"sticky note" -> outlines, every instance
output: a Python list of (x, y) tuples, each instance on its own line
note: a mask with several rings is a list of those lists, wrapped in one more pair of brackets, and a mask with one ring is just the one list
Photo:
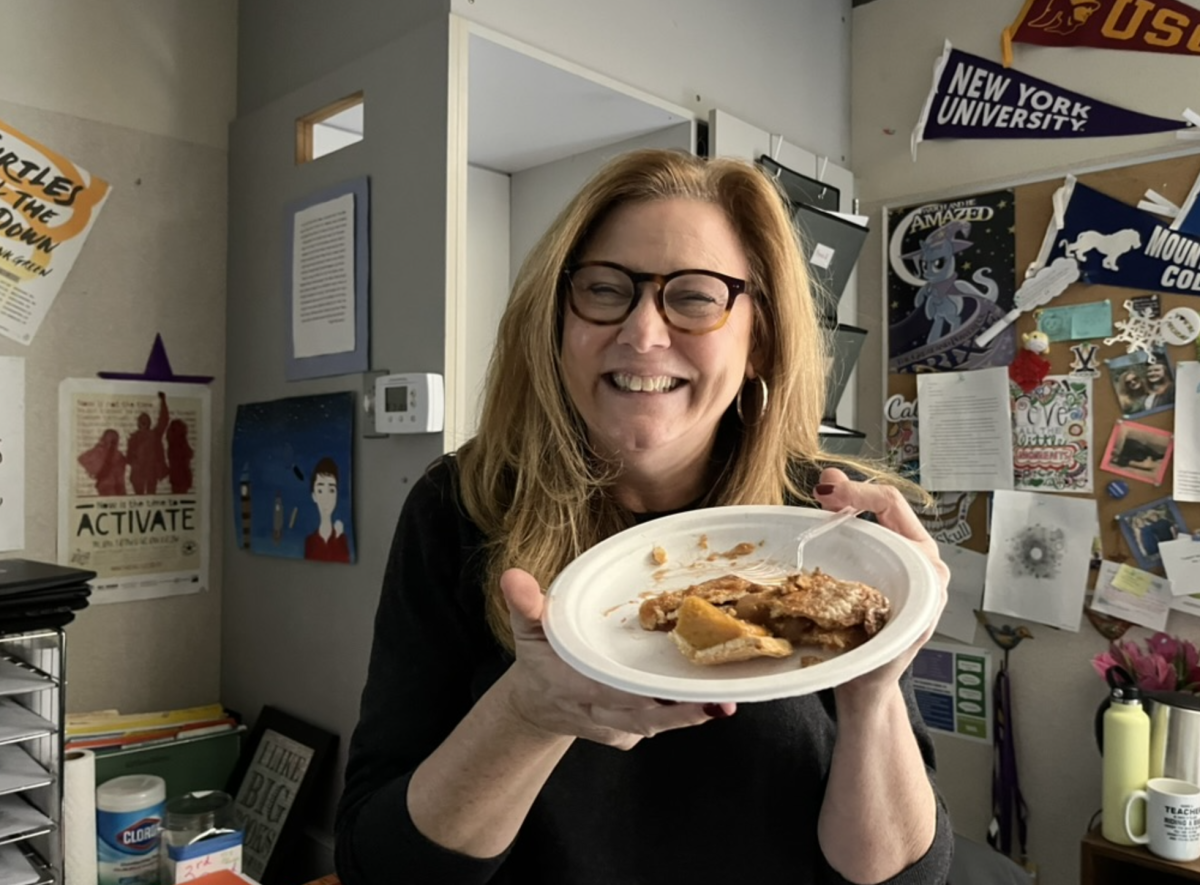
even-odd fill
[(1151, 588), (1155, 576), (1148, 572), (1125, 565), (1120, 565), (1111, 582), (1113, 587), (1143, 598)]

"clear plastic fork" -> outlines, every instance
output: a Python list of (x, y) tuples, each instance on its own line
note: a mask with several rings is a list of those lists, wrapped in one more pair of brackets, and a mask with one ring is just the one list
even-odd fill
[(800, 572), (803, 566), (803, 552), (806, 543), (856, 517), (864, 511), (851, 507), (845, 507), (828, 518), (799, 533), (796, 539), (797, 548), (795, 569), (789, 569), (776, 562), (761, 562), (750, 564), (733, 572), (737, 576), (761, 585), (776, 585), (784, 583), (788, 576)]

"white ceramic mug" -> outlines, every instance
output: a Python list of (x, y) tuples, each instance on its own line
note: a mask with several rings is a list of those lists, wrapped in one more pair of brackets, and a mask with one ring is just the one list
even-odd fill
[[(1176, 861), (1191, 861), (1200, 858), (1200, 785), (1173, 778), (1152, 778), (1147, 783), (1146, 790), (1134, 790), (1125, 801), (1124, 822), (1126, 834), (1136, 843), (1147, 845), (1151, 852), (1165, 859)], [(1138, 800), (1146, 803), (1146, 826), (1144, 834), (1134, 833), (1131, 827), (1131, 811)]]

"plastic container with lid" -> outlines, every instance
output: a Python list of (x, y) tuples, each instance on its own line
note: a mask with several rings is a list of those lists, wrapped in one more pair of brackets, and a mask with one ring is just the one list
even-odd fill
[(160, 869), (161, 829), (165, 803), (165, 781), (160, 776), (136, 774), (109, 779), (96, 789), (97, 839), (99, 885), (160, 885)]
[(164, 820), (163, 839), (168, 848), (188, 845), (195, 841), (235, 828), (232, 797), (223, 791), (199, 791), (173, 797), (166, 803)]

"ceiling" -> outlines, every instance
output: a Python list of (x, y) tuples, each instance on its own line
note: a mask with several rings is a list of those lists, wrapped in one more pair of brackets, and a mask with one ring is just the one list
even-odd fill
[(539, 165), (649, 133), (683, 122), (687, 118), (476, 35), (471, 35), (469, 53), (469, 163), (494, 171), (511, 174)]

